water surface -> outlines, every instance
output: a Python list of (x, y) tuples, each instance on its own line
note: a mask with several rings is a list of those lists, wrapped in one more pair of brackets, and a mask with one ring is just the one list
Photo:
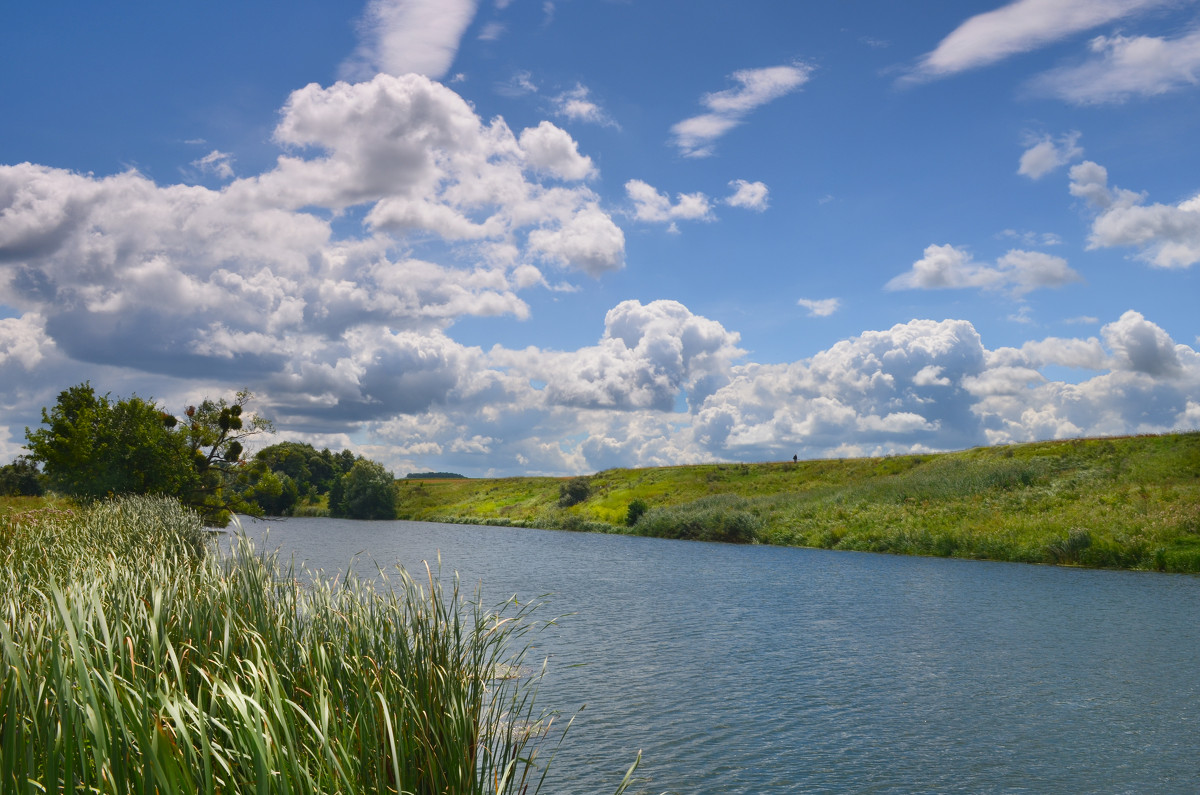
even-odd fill
[(538, 700), (569, 715), (582, 707), (552, 768), (544, 793), (611, 793), (639, 749), (644, 753), (634, 793), (821, 793), (994, 792), (1195, 793), (1200, 786), (1200, 578), (756, 546), (739, 546), (508, 528), (316, 519), (245, 521), (246, 532), (284, 553), (332, 575), (354, 563), (361, 573), (399, 562), (413, 572), (438, 559), (471, 586), (480, 581), (488, 603), (516, 594), (524, 601), (550, 593), (540, 618), (565, 617), (538, 635), (536, 655), (550, 659)]

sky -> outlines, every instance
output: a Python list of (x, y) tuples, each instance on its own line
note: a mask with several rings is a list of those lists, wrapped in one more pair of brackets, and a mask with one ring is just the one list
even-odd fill
[(172, 411), (247, 387), (282, 439), (366, 454), (396, 472), (451, 471), (473, 476), (586, 474), (614, 467), (898, 454), (1081, 436), (1155, 433), (1200, 428), (1200, 3), (1195, 0), (1019, 0), (1012, 2), (853, 0), (371, 0), (366, 2), (4, 4), (0, 23), (0, 462), (12, 460), (59, 392), (84, 381), (116, 397), (150, 397)]

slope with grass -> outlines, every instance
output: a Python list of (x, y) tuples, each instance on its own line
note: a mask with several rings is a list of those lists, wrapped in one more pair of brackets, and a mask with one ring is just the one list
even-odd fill
[(561, 499), (566, 478), (526, 478), (399, 481), (398, 513), (401, 518), (626, 533), (667, 537), (1116, 568), (1200, 573), (1200, 431), (1165, 435), (1042, 442), (938, 454), (754, 464), (721, 464), (604, 471), (587, 478), (589, 496), (571, 506)]

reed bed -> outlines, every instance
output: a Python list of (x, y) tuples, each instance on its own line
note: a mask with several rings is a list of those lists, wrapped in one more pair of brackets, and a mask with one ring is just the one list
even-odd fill
[(553, 716), (535, 707), (536, 675), (522, 677), (533, 606), (514, 602), (487, 610), (430, 570), (420, 582), (400, 569), (383, 581), (309, 579), (239, 537), (229, 555), (217, 555), (197, 517), (168, 499), (127, 498), (75, 511), (52, 510), (6, 517), (0, 525), (0, 654), (0, 791), (7, 793), (81, 792), (98, 793), (537, 793), (556, 744), (550, 733)]

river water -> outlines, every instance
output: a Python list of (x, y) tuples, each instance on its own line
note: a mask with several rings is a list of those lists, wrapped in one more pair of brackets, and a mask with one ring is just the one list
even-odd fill
[(443, 572), (457, 571), (469, 590), (481, 582), (486, 604), (517, 595), (524, 601), (548, 594), (539, 618), (563, 618), (537, 634), (536, 658), (550, 660), (538, 701), (569, 716), (581, 708), (552, 766), (544, 793), (611, 793), (640, 749), (644, 755), (631, 793), (1188, 793), (1200, 792), (1200, 578), (758, 546), (740, 546), (509, 528), (297, 518), (243, 523), (258, 542), (332, 575), (353, 563), (364, 575), (399, 562), (414, 573), (441, 557)]

